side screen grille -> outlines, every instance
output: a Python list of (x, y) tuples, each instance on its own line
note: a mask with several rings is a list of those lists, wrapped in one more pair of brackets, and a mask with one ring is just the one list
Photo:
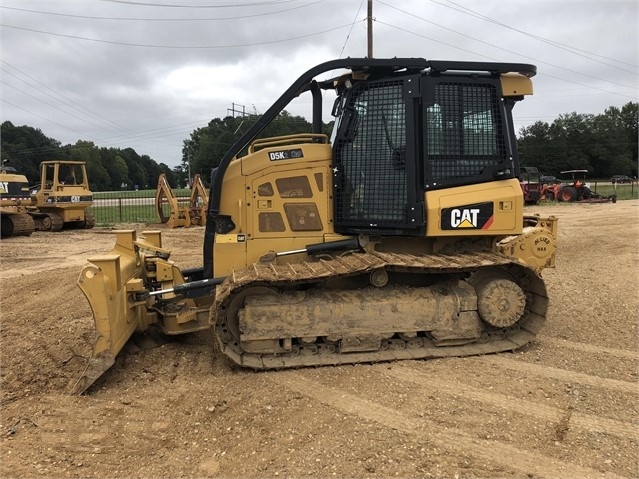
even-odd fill
[(336, 225), (390, 227), (406, 224), (406, 212), (407, 196), (405, 163), (406, 149), (406, 114), (403, 96), (403, 80), (395, 80), (356, 85), (350, 93), (345, 109), (351, 116), (347, 124), (343, 127), (335, 145), (335, 187)]
[(440, 82), (434, 85), (434, 104), (425, 108), (425, 177), (433, 181), (460, 180), (466, 178), (476, 178), (487, 174), (492, 167), (496, 167), (508, 159), (504, 137), (502, 118), (499, 107), (499, 98), (496, 86), (490, 83)]

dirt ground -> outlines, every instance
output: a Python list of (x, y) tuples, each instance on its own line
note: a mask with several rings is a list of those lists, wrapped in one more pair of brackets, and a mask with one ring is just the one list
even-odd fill
[[(0, 245), (1, 375), (0, 473), (2, 477), (142, 477), (146, 478), (213, 477), (246, 478), (302, 477), (539, 478), (633, 478), (639, 476), (638, 326), (639, 296), (639, 200), (611, 204), (543, 206), (528, 210), (560, 217), (557, 269), (544, 271), (551, 299), (548, 322), (537, 340), (512, 354), (255, 373), (232, 365), (214, 348), (210, 331), (160, 343), (141, 336), (83, 396), (69, 396), (69, 388), (81, 372), (93, 332), (91, 311), (76, 282), (85, 259), (110, 250), (115, 237), (107, 229), (49, 234), (37, 232), (30, 237), (5, 239)], [(181, 267), (201, 265), (202, 228), (164, 230), (164, 244)]]

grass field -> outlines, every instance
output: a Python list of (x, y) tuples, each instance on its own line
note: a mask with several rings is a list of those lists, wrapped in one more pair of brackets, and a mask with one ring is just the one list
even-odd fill
[[(155, 190), (141, 190), (139, 191), (122, 191), (100, 192), (94, 193), (94, 204), (90, 210), (95, 216), (97, 226), (111, 226), (118, 223), (160, 223), (155, 206)], [(190, 196), (190, 190), (186, 189), (173, 190), (179, 201), (180, 205), (186, 205)], [(163, 207), (163, 215), (166, 217), (170, 216), (170, 207), (165, 203)]]
[(597, 193), (604, 196), (608, 196), (616, 194), (618, 200), (639, 199), (639, 186), (636, 184), (624, 184), (614, 185), (607, 183), (602, 184), (591, 184), (591, 189)]
[(95, 216), (97, 225), (102, 226), (107, 226), (119, 223), (160, 223), (154, 205), (128, 205), (126, 206), (104, 206), (92, 207), (91, 210)]
[[(93, 193), (95, 199), (103, 199), (126, 198), (154, 198), (156, 193), (155, 189), (150, 190), (128, 191), (118, 191), (96, 192)], [(189, 197), (192, 191), (188, 189), (174, 189), (173, 191), (176, 196), (181, 197)]]

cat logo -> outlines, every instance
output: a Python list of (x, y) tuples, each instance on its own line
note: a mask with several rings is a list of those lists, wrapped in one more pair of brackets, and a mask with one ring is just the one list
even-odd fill
[(9, 192), (8, 182), (4, 182), (0, 181), (0, 193), (4, 193), (5, 194)]
[(453, 209), (451, 212), (451, 226), (454, 228), (477, 228), (477, 223), (478, 215), (480, 210), (477, 208), (472, 208), (468, 209)]
[(482, 203), (441, 209), (441, 226), (443, 230), (468, 229), (489, 229), (493, 222), (493, 202)]

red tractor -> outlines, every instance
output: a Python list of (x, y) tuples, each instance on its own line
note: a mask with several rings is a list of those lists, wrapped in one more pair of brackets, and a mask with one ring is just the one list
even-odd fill
[(525, 205), (536, 205), (541, 198), (541, 188), (540, 175), (538, 169), (535, 167), (520, 167), (520, 175), (519, 179), (524, 197)]
[(616, 195), (604, 196), (598, 194), (590, 189), (586, 179), (588, 170), (583, 169), (579, 170), (569, 170), (561, 172), (565, 180), (558, 184), (547, 184), (542, 187), (541, 196), (544, 200), (549, 201), (557, 200), (564, 202), (587, 202), (594, 203), (611, 202), (616, 203)]

